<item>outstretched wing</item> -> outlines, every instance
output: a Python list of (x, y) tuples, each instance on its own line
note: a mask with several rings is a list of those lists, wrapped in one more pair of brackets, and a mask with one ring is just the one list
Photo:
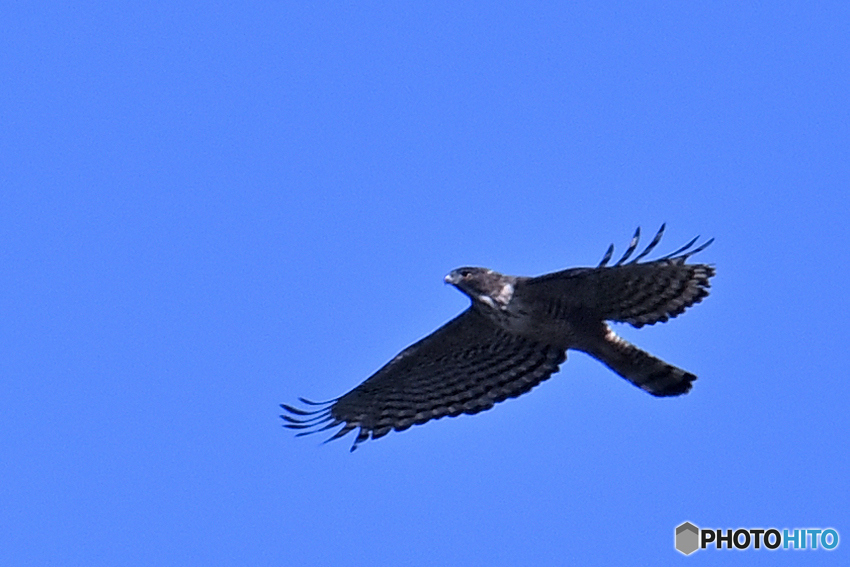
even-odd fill
[(470, 308), (430, 335), (407, 348), (360, 385), (338, 399), (319, 404), (302, 399), (311, 409), (282, 405), (287, 414), (281, 416), (289, 428), (302, 430), (298, 435), (327, 430), (342, 425), (341, 429), (328, 440), (336, 439), (359, 427), (352, 451), (364, 440), (382, 437), (392, 430), (403, 431), (412, 425), (443, 417), (479, 413), (506, 399), (525, 393), (555, 372), (565, 359), (565, 351), (510, 334), (500, 329), (474, 308)]
[(625, 254), (614, 266), (606, 267), (614, 250), (611, 245), (597, 268), (576, 268), (525, 280), (523, 284), (531, 295), (554, 304), (549, 310), (553, 313), (586, 313), (598, 319), (629, 323), (636, 327), (662, 322), (677, 316), (709, 294), (710, 278), (716, 274), (712, 265), (686, 263), (689, 257), (703, 250), (712, 243), (712, 239), (694, 249), (697, 238), (675, 252), (656, 260), (642, 263), (637, 262), (652, 251), (661, 239), (665, 227), (664, 224), (646, 249), (630, 262), (625, 262), (636, 249), (641, 229), (637, 230)]

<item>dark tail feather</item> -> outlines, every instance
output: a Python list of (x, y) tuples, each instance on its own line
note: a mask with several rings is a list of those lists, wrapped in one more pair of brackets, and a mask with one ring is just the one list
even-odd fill
[(655, 396), (677, 396), (688, 392), (697, 376), (667, 363), (638, 348), (620, 337), (609, 328), (605, 336), (587, 348), (583, 347), (580, 349), (599, 360), (618, 374), (635, 385)]

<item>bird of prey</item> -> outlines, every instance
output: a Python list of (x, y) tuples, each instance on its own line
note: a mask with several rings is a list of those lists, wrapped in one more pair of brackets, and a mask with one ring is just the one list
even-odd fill
[(640, 227), (635, 233), (625, 254), (609, 267), (614, 248), (611, 244), (598, 267), (569, 269), (536, 277), (507, 276), (486, 268), (465, 267), (452, 270), (444, 279), (472, 299), (465, 311), (423, 339), (411, 345), (350, 392), (324, 403), (299, 398), (306, 408), (283, 404), (285, 426), (299, 431), (298, 436), (342, 426), (328, 442), (359, 428), (351, 450), (367, 439), (378, 439), (392, 430), (400, 431), (441, 417), (479, 413), (508, 398), (520, 396), (551, 376), (566, 359), (566, 350), (572, 349), (587, 353), (636, 386), (655, 396), (677, 396), (688, 392), (697, 376), (663, 361), (627, 342), (613, 331), (607, 322), (628, 323), (638, 328), (672, 319), (707, 296), (715, 268), (709, 264), (687, 264), (688, 258), (710, 246), (712, 239), (695, 248), (698, 237), (674, 252), (656, 260), (641, 262), (659, 243), (665, 228), (663, 224), (649, 245), (629, 262), (639, 243)]

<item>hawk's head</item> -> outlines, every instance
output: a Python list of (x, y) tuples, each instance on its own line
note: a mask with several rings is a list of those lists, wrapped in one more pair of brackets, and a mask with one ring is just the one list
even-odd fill
[(515, 277), (503, 275), (490, 269), (474, 267), (464, 267), (453, 270), (445, 278), (445, 282), (453, 285), (473, 300), (481, 302), (495, 308), (505, 308), (513, 297)]

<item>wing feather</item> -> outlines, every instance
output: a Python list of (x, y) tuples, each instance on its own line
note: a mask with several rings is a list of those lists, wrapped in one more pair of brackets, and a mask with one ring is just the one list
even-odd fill
[(636, 247), (640, 232), (636, 232), (625, 255), (616, 265), (591, 268), (576, 268), (524, 280), (523, 284), (532, 296), (560, 305), (560, 311), (569, 316), (582, 312), (593, 318), (628, 323), (636, 327), (662, 322), (677, 316), (709, 294), (710, 280), (715, 274), (714, 266), (706, 264), (687, 264), (689, 257), (703, 250), (712, 243), (712, 239), (693, 249), (698, 237), (674, 252), (657, 260), (639, 263), (659, 242), (664, 230), (663, 224), (657, 235), (644, 251), (629, 263), (624, 263)]
[(474, 308), (470, 308), (435, 332), (406, 349), (356, 388), (317, 411), (308, 411), (284, 404), (286, 426), (308, 435), (314, 425), (324, 424), (323, 431), (342, 424), (342, 428), (330, 440), (338, 438), (359, 427), (352, 450), (368, 438), (377, 439), (394, 430), (398, 431), (442, 417), (479, 413), (506, 399), (521, 395), (552, 375), (566, 358), (564, 350), (510, 334), (498, 327)]

